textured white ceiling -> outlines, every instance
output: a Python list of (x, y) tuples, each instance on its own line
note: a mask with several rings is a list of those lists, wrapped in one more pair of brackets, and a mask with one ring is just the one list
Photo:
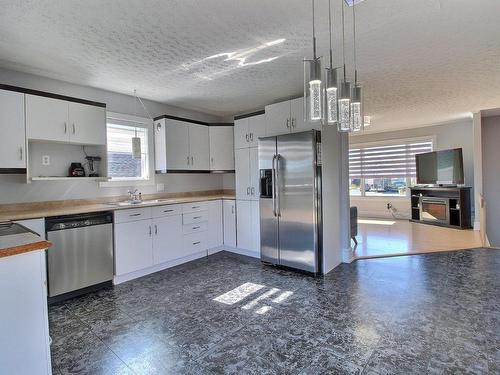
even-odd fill
[[(55, 0), (0, 0), (0, 66), (118, 92), (132, 93), (135, 88), (142, 97), (221, 116), (226, 116), (260, 108), (269, 103), (300, 94), (302, 90), (302, 59), (311, 55), (311, 21), (310, 0), (91, 0), (81, 1)], [(500, 106), (500, 0), (367, 0), (357, 5), (359, 73), (365, 92), (366, 114), (372, 115), (373, 130), (383, 130), (449, 121), (480, 109)], [(327, 56), (327, 0), (317, 0), (318, 15), (317, 26), (320, 55)], [(340, 0), (331, 0), (336, 5), (334, 24), (338, 25)], [(335, 39), (336, 64), (340, 64), (338, 33)], [(349, 41), (347, 59), (350, 67), (352, 51)], [(351, 17), (347, 14), (347, 28), (351, 29)]]

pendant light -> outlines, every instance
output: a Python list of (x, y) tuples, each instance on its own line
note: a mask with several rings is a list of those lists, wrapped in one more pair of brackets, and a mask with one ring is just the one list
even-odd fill
[(325, 108), (326, 110), (325, 120), (328, 125), (335, 125), (338, 121), (338, 88), (337, 69), (333, 67), (332, 37), (333, 30), (332, 29), (331, 1), (332, 0), (328, 0), (329, 8), (328, 14), (329, 16), (329, 42), (330, 46), (329, 55), (329, 60), (330, 64), (328, 68), (325, 69), (325, 80), (326, 102)]
[(364, 126), (364, 120), (362, 108), (362, 91), (361, 87), (358, 83), (357, 59), (356, 42), (356, 29), (355, 6), (355, 1), (352, 5), (353, 27), (353, 41), (354, 63), (355, 81), (352, 90), (350, 109), (351, 123), (352, 131), (357, 132), (363, 130)]
[(323, 120), (323, 90), (321, 76), (321, 58), (316, 56), (315, 18), (314, 0), (312, 0), (313, 34), (313, 59), (304, 59), (304, 118), (306, 122), (315, 122)]
[(340, 0), (342, 4), (342, 43), (343, 65), (343, 80), (340, 85), (338, 107), (339, 115), (338, 124), (338, 131), (343, 132), (347, 132), (351, 131), (350, 105), (351, 97), (351, 84), (347, 80), (346, 75), (345, 52), (345, 28), (344, 5), (344, 0)]

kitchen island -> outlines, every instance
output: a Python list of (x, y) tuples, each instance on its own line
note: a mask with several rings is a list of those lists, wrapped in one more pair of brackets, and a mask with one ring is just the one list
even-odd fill
[(43, 240), (40, 236), (21, 225), (12, 223), (2, 223), (0, 227), (0, 299), (1, 303), (0, 314), (0, 374), (52, 374), (51, 370), (46, 282), (45, 261), (45, 250), (51, 246), (50, 242)]

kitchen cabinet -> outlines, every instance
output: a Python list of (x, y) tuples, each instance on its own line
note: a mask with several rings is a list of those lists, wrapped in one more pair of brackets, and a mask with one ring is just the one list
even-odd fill
[(223, 200), (223, 241), (224, 245), (235, 248), (236, 246), (236, 200)]
[(223, 214), (222, 201), (220, 200), (208, 201), (208, 222), (207, 243), (208, 249), (216, 248), (223, 245)]
[(235, 170), (234, 153), (234, 126), (210, 126), (209, 129), (210, 153), (210, 170), (227, 171)]
[(25, 129), (24, 94), (12, 91), (0, 90), (0, 131), (2, 136), (0, 140), (0, 168), (26, 168), (26, 140)]
[(26, 112), (26, 131), (28, 139), (80, 144), (99, 145), (106, 145), (106, 108), (40, 96), (25, 94)]
[(236, 149), (254, 147), (258, 147), (258, 138), (266, 136), (266, 118), (264, 114), (248, 117), (243, 119), (235, 120), (234, 137), (234, 144)]
[(210, 170), (209, 133), (208, 126), (190, 123), (185, 121), (164, 118), (155, 122), (155, 158), (156, 164), (155, 169), (162, 172), (171, 171), (194, 170)]
[(175, 215), (173, 216), (167, 216), (153, 219), (153, 264), (160, 264), (165, 262), (183, 257), (183, 238), (182, 215)]
[(319, 122), (312, 123), (304, 121), (303, 97), (294, 99), (266, 106), (265, 110), (266, 122), (266, 134), (269, 136), (305, 131), (313, 129), (321, 130), (321, 123)]
[(236, 193), (236, 198), (246, 200), (259, 200), (259, 180), (258, 157), (258, 148), (251, 148), (249, 149), (239, 149), (235, 150), (235, 171)]
[(260, 254), (260, 222), (259, 201), (250, 201), (236, 200), (237, 224), (237, 248), (247, 250)]
[(114, 227), (115, 249), (115, 271), (116, 275), (122, 275), (150, 267), (153, 265), (153, 255), (152, 238), (153, 234), (152, 221), (148, 219), (115, 224)]

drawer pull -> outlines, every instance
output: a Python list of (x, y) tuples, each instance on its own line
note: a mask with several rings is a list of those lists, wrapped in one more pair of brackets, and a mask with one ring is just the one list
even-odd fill
[(193, 245), (197, 245), (201, 243), (201, 241), (196, 241), (198, 242), (193, 242)]
[(200, 208), (200, 206), (192, 206), (192, 209), (196, 209)]
[(140, 213), (136, 213), (135, 214), (131, 214), (128, 216), (132, 217), (139, 216), (142, 214)]
[(165, 213), (171, 212), (175, 211), (173, 209), (170, 209), (162, 211)]
[(193, 217), (193, 219), (199, 219), (203, 217), (201, 216), (197, 216)]
[(191, 228), (194, 230), (199, 229), (200, 229), (200, 226), (196, 226)]

